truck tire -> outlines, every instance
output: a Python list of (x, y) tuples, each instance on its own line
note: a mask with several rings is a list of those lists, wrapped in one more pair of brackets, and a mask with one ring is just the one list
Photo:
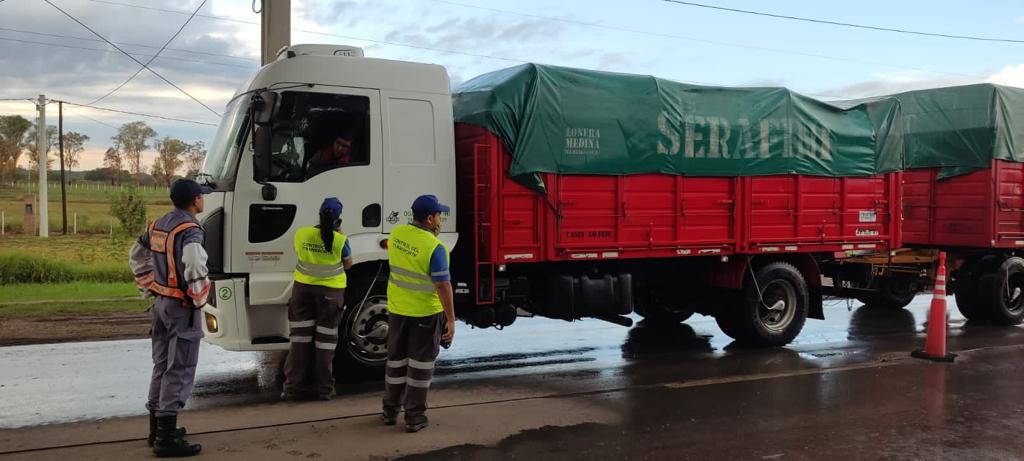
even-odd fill
[(656, 305), (636, 309), (636, 313), (645, 319), (653, 323), (666, 324), (676, 324), (684, 322), (692, 316), (695, 312), (693, 310), (678, 306)]
[(1019, 325), (1024, 319), (1024, 258), (1016, 257), (1011, 257), (1003, 261), (996, 271), (982, 276), (980, 286), (985, 290), (984, 295), (986, 302), (982, 305), (988, 307), (988, 313), (992, 322), (998, 325)]
[(387, 275), (383, 274), (374, 281), (373, 276), (366, 276), (350, 280), (345, 296), (346, 309), (339, 328), (339, 341), (335, 356), (334, 370), (336, 376), (350, 378), (353, 371), (378, 371), (385, 366), (387, 354), (387, 347), (386, 343), (388, 318), (386, 290), (387, 284)]
[(986, 307), (980, 280), (985, 274), (996, 270), (1002, 261), (997, 256), (988, 256), (980, 259), (973, 259), (966, 261), (962, 268), (957, 271), (956, 289), (954, 296), (958, 309), (967, 320), (974, 322), (988, 322), (990, 318), (990, 311)]
[(745, 285), (741, 304), (736, 312), (735, 324), (740, 342), (749, 345), (767, 347), (776, 347), (788, 344), (799, 334), (806, 320), (810, 303), (807, 283), (802, 274), (793, 265), (783, 262), (773, 262), (757, 270), (755, 277), (748, 276)]
[(714, 293), (714, 317), (718, 326), (722, 332), (735, 340), (741, 340), (740, 330), (737, 326), (738, 312), (742, 303), (742, 294), (734, 291), (724, 289)]
[(869, 307), (877, 307), (889, 309), (902, 309), (911, 303), (919, 292), (918, 288), (912, 279), (905, 277), (894, 277), (880, 280), (875, 292), (860, 296), (856, 298)]

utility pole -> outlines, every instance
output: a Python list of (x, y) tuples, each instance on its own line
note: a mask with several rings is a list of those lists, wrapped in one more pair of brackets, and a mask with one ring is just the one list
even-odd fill
[(39, 204), (38, 208), (39, 224), (39, 237), (49, 237), (48, 220), (48, 214), (47, 173), (47, 165), (48, 137), (46, 121), (46, 99), (45, 95), (39, 95), (37, 108), (39, 113), (36, 130), (37, 130), (37, 149), (39, 168)]
[(63, 235), (67, 235), (67, 219), (65, 182), (65, 177), (63, 131), (63, 102), (58, 100), (58, 133), (60, 165), (61, 190), (62, 210), (62, 231)]
[(290, 19), (291, 13), (290, 0), (261, 0), (261, 65), (266, 65), (275, 59), (279, 50), (290, 45)]

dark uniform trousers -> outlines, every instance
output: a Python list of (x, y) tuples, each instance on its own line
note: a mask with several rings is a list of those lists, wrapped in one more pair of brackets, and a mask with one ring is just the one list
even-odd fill
[(199, 310), (183, 304), (181, 300), (169, 297), (157, 296), (152, 311), (152, 349), (153, 369), (147, 404), (148, 409), (154, 411), (158, 417), (177, 415), (180, 409), (184, 407), (193, 387), (200, 345), (203, 334)]
[(344, 289), (305, 284), (295, 281), (289, 303), (288, 315), (290, 330), (290, 347), (284, 370), (285, 376), (284, 391), (291, 393), (301, 392), (306, 385), (308, 376), (315, 375), (316, 392), (320, 395), (330, 395), (334, 390), (333, 361), (338, 341), (338, 330), (343, 311)]
[(383, 402), (384, 412), (390, 416), (395, 416), (404, 408), (406, 421), (414, 420), (423, 416), (426, 410), (427, 395), (440, 345), (445, 316), (444, 312), (425, 317), (412, 317), (389, 313), (389, 329), (387, 342), (388, 356), (385, 377), (385, 394)]

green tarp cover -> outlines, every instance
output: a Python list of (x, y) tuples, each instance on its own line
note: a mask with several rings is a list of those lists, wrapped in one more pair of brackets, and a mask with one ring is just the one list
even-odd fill
[[(1024, 163), (1024, 89), (988, 84), (978, 84), (907, 92), (895, 95), (901, 106), (905, 144), (904, 157), (905, 168), (943, 167), (941, 176), (947, 177), (989, 167), (993, 158)], [(884, 101), (876, 101), (870, 104), (884, 104)]]
[(878, 102), (841, 109), (781, 88), (730, 88), (690, 85), (648, 76), (620, 74), (533, 64), (527, 64), (478, 76), (455, 89), (454, 102), (455, 121), (484, 127), (500, 137), (513, 158), (509, 175), (532, 187), (543, 190), (538, 173), (621, 175), (658, 172), (694, 176), (738, 176), (794, 173), (824, 176), (858, 176), (898, 170), (902, 164), (902, 132), (892, 126), (899, 121), (899, 104)]

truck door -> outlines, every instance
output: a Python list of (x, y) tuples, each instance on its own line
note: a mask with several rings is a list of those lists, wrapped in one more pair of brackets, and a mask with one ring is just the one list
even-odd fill
[(396, 225), (408, 222), (411, 218), (410, 205), (416, 197), (423, 194), (432, 194), (437, 196), (441, 202), (452, 206), (452, 212), (443, 222), (442, 231), (448, 233), (455, 232), (455, 188), (454, 136), (450, 95), (443, 95), (386, 91), (383, 95), (385, 101), (384, 120), (384, 181), (384, 232), (389, 232)]
[[(342, 228), (349, 237), (355, 256), (360, 253), (358, 246), (378, 246), (377, 239), (381, 232), (382, 172), (381, 112), (379, 91), (319, 85), (280, 92), (272, 126), (272, 146), (270, 158), (254, 159), (250, 146), (239, 167), (232, 221), (238, 223), (233, 230), (232, 260), (234, 272), (250, 274), (250, 305), (286, 303), (296, 258), (293, 248), (293, 235), (298, 228), (317, 224), (319, 207), (324, 197), (337, 196), (343, 203)], [(276, 190), (276, 197), (272, 197), (267, 190)]]

